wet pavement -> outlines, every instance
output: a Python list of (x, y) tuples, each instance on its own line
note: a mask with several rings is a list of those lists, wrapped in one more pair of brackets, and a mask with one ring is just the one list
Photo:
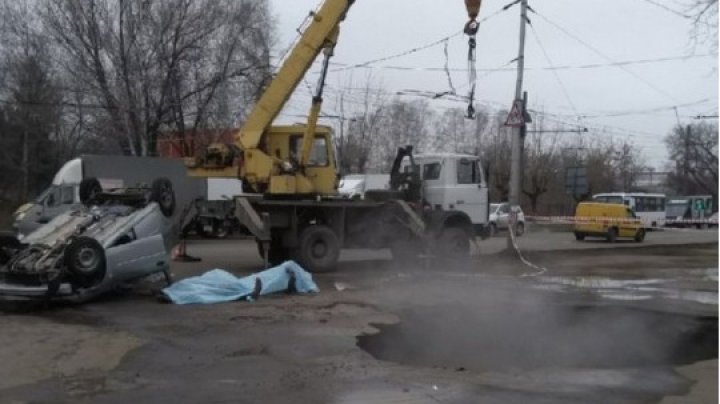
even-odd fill
[[(238, 302), (208, 306), (176, 306), (158, 303), (149, 289), (109, 296), (86, 305), (58, 307), (34, 314), (1, 314), (0, 342), (5, 347), (0, 353), (0, 402), (67, 402), (120, 403), (134, 402), (405, 403), (636, 403), (717, 402), (717, 247), (706, 243), (687, 247), (676, 247), (585, 250), (529, 251), (528, 258), (550, 270), (539, 277), (514, 257), (485, 253), (468, 264), (429, 262), (418, 267), (397, 266), (387, 259), (387, 253), (347, 252), (338, 272), (314, 277), (322, 292), (312, 296), (272, 296), (254, 303)], [(253, 241), (191, 242), (189, 253), (203, 257), (203, 262), (173, 265), (176, 276), (185, 278), (219, 266), (243, 276), (260, 268)], [(537, 243), (548, 236), (530, 234), (524, 243)]]

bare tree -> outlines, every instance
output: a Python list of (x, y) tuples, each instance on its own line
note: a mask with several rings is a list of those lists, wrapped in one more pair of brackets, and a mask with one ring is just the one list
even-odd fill
[(40, 11), (44, 25), (50, 35), (64, 51), (63, 66), (69, 77), (68, 82), (74, 92), (84, 94), (87, 100), (102, 107), (93, 119), (113, 129), (111, 133), (128, 153), (136, 155), (155, 155), (158, 135), (163, 131), (177, 130), (182, 135), (193, 132), (211, 122), (229, 122), (227, 103), (242, 105), (257, 94), (267, 79), (269, 70), (270, 24), (267, 3), (260, 0), (172, 0), (153, 2), (142, 0), (43, 0)]
[[(560, 156), (560, 140), (558, 134), (550, 132), (545, 133), (539, 132), (532, 132), (527, 136), (525, 149), (526, 153), (524, 168), (524, 184), (522, 190), (523, 194), (527, 197), (530, 203), (530, 212), (537, 213), (539, 200), (542, 196), (550, 191), (552, 182), (558, 178), (562, 171)], [(541, 121), (539, 124), (533, 124), (533, 130), (539, 131), (543, 131), (544, 126)]]
[(40, 187), (44, 186), (50, 179), (59, 162), (55, 154), (54, 140), (61, 125), (61, 96), (47, 45), (43, 38), (38, 34), (35, 22), (27, 7), (4, 1), (0, 6), (0, 14), (4, 22), (1, 34), (4, 41), (0, 54), (2, 58), (0, 68), (4, 72), (1, 92), (3, 103), (3, 119), (0, 128), (1, 182), (12, 191), (3, 193), (7, 196), (11, 195), (18, 200), (25, 200)]
[(370, 158), (374, 145), (378, 140), (380, 126), (383, 116), (382, 110), (386, 103), (387, 95), (382, 89), (382, 84), (369, 75), (365, 78), (363, 86), (356, 89), (352, 87), (353, 81), (352, 76), (348, 79), (346, 89), (338, 90), (336, 94), (336, 107), (340, 114), (338, 118), (339, 129), (335, 132), (340, 134), (335, 141), (339, 156), (340, 172), (345, 173), (365, 173), (369, 167)]
[(685, 126), (676, 126), (670, 134), (664, 139), (671, 159), (675, 164), (670, 168), (671, 172), (668, 185), (678, 193), (683, 194), (689, 194), (706, 193), (712, 195), (717, 202), (718, 192), (718, 125), (704, 122)]
[(380, 117), (380, 121), (371, 154), (372, 165), (381, 171), (387, 171), (398, 148), (407, 145), (412, 145), (418, 149), (423, 149), (428, 141), (430, 126), (434, 118), (434, 113), (429, 104), (424, 100), (412, 101), (406, 101), (395, 99), (383, 108)]
[(718, 40), (718, 0), (692, 0), (687, 8), (686, 13), (689, 17), (693, 19), (693, 27), (691, 33), (691, 39), (696, 43), (707, 43), (713, 52), (717, 54)]

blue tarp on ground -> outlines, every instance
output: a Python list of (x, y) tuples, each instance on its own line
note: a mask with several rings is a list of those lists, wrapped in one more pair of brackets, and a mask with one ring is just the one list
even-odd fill
[(220, 269), (214, 269), (200, 276), (187, 278), (179, 281), (161, 291), (175, 304), (191, 304), (195, 303), (206, 304), (233, 301), (242, 299), (250, 300), (256, 286), (256, 278), (262, 283), (259, 295), (271, 294), (288, 290), (290, 279), (295, 278), (295, 291), (299, 293), (310, 293), (319, 291), (310, 274), (293, 261), (287, 261), (280, 265), (246, 277), (239, 278), (228, 272)]

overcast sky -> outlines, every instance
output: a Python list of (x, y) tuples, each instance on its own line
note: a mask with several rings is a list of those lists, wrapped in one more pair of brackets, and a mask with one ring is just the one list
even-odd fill
[[(683, 11), (683, 0), (529, 0), (537, 15), (531, 14), (532, 27), (527, 30), (525, 88), (529, 95), (529, 108), (543, 111), (570, 127), (579, 125), (591, 128), (587, 136), (608, 136), (596, 130), (603, 127), (617, 138), (629, 138), (640, 146), (650, 164), (661, 169), (667, 159), (663, 138), (677, 122), (675, 105), (682, 123), (696, 122), (692, 116), (718, 114), (718, 96), (717, 57), (705, 43), (694, 47), (690, 40), (691, 21), (670, 11)], [(467, 90), (467, 37), (458, 34), (467, 19), (463, 0), (357, 0), (341, 28), (341, 36), (333, 62), (353, 65), (398, 54), (449, 37), (448, 60), (454, 86), (463, 95)], [(481, 24), (478, 36), (478, 103), (493, 110), (509, 109), (515, 92), (515, 64), (509, 64), (518, 54), (519, 6), (500, 12), (507, 0), (483, 0), (480, 19), (489, 18)], [(444, 69), (444, 46), (438, 45), (409, 55), (371, 64), (369, 68), (359, 68), (333, 73), (328, 79), (333, 88), (364, 86), (369, 74), (374, 83), (393, 93), (405, 90), (441, 92), (450, 89)], [(297, 36), (296, 30), (310, 11), (320, 4), (320, 0), (271, 0), (277, 23), (277, 54), (282, 54)], [(300, 122), (298, 115), (307, 114), (309, 90), (301, 87), (280, 119)], [(460, 102), (432, 101), (437, 108), (464, 107)], [(326, 96), (326, 113), (333, 114), (332, 93)], [(308, 82), (314, 85), (317, 76), (310, 74)]]

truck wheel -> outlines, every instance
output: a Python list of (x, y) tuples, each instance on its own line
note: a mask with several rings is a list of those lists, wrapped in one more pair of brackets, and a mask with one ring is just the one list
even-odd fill
[(170, 180), (166, 178), (159, 178), (154, 180), (151, 187), (150, 201), (155, 202), (159, 205), (161, 211), (166, 217), (170, 217), (174, 212), (176, 202), (175, 197)]
[(639, 243), (644, 241), (646, 234), (646, 233), (644, 229), (639, 229), (636, 234), (634, 238), (635, 241)]
[(83, 205), (88, 206), (95, 202), (96, 202), (96, 197), (102, 192), (102, 188), (100, 183), (97, 178), (86, 178), (81, 181), (79, 188), (79, 195), (80, 201)]
[(583, 241), (585, 238), (585, 234), (580, 232), (576, 232), (574, 233), (576, 241)]
[(455, 258), (463, 258), (469, 256), (470, 246), (470, 241), (467, 233), (463, 229), (456, 227), (451, 227), (443, 230), (441, 234), (438, 238), (438, 252), (440, 256)]
[(301, 232), (299, 238), (299, 243), (295, 255), (298, 263), (310, 272), (317, 273), (328, 272), (334, 270), (340, 253), (340, 244), (338, 239), (334, 232), (328, 227), (323, 225), (310, 225)]
[(608, 229), (606, 240), (611, 243), (613, 243), (616, 241), (618, 233), (617, 229), (613, 227), (613, 228)]
[(64, 254), (65, 264), (70, 272), (74, 275), (81, 285), (85, 287), (89, 287), (97, 284), (102, 281), (106, 273), (106, 260), (103, 248), (97, 240), (89, 237), (81, 236), (72, 241), (66, 248)]

